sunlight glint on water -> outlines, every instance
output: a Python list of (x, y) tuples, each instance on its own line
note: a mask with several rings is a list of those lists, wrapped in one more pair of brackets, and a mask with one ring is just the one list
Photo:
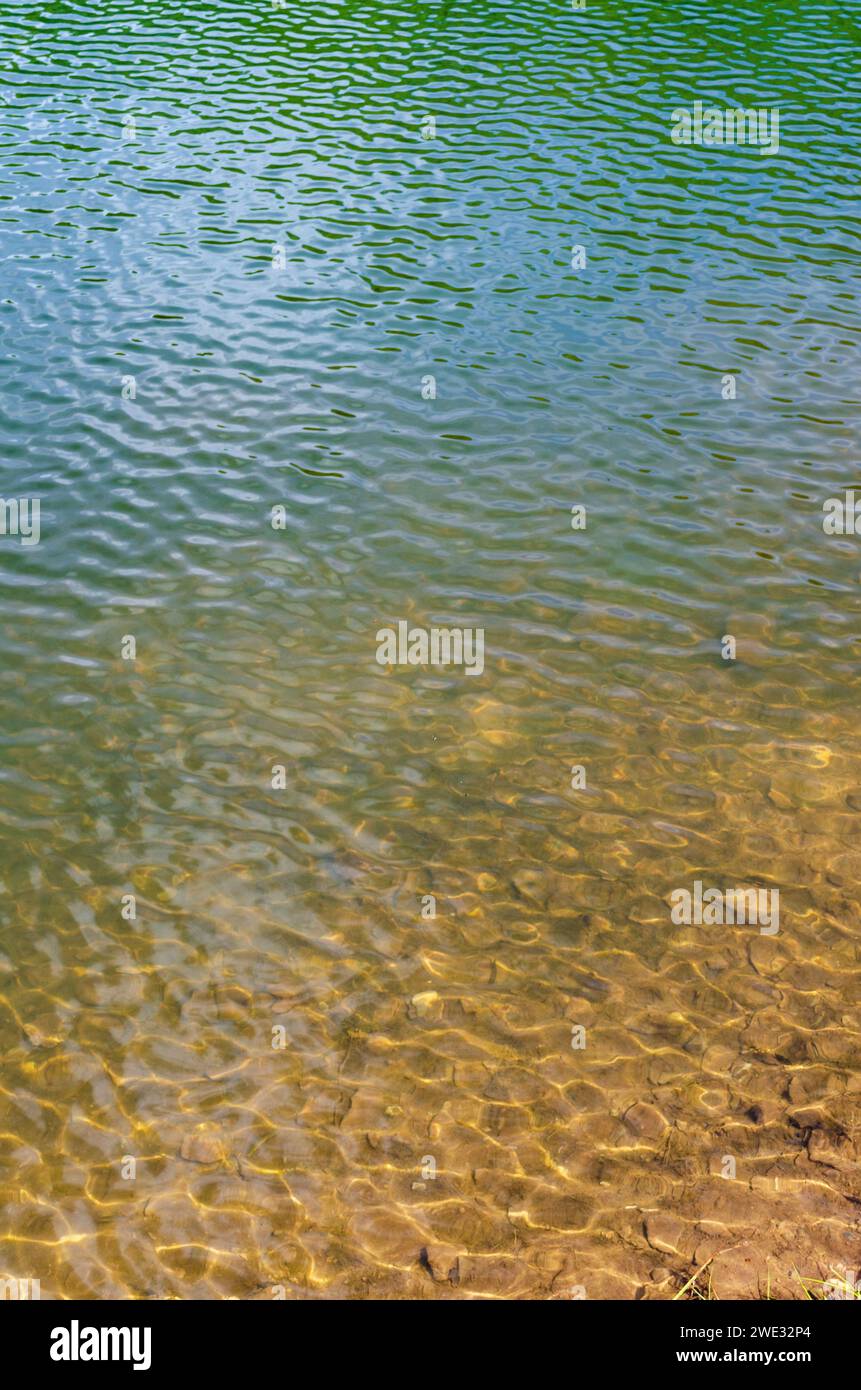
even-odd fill
[[(25, 4), (0, 18), (5, 71), (0, 178), (2, 495), (42, 499), (39, 545), (0, 536), (2, 726), (0, 976), (0, 1275), (41, 1279), (42, 1297), (287, 1298), (670, 1297), (701, 1262), (731, 1242), (750, 1253), (713, 1270), (723, 1297), (791, 1287), (790, 1269), (861, 1263), (859, 1044), (859, 538), (823, 534), (822, 502), (857, 481), (857, 104), (847, 89), (853, 36), (840, 4), (733, 6), (703, 22), (701, 5), (425, 4)], [(698, 101), (780, 107), (780, 153), (673, 145), (672, 111)], [(378, 665), (376, 632), (399, 622), (485, 630), (484, 672)], [(781, 930), (672, 924), (668, 895), (694, 883), (780, 887)]]

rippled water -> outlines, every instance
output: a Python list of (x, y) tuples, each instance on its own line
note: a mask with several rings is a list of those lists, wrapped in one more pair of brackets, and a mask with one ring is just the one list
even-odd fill
[[(801, 1296), (797, 1279), (861, 1265), (861, 1038), (859, 538), (823, 534), (822, 502), (861, 479), (857, 464), (858, 369), (857, 6), (839, 3), (745, 5), (498, 3), (38, 3), (25, 0), (2, 13), (2, 495), (42, 499), (40, 544), (0, 536), (2, 722), (0, 980), (0, 1275), (40, 1279), (42, 1297), (267, 1298), (671, 1297), (707, 1259), (719, 1297)], [(485, 629), (485, 671), (379, 666), (376, 632), (399, 621)], [(704, 103), (780, 107), (780, 152), (673, 145), (672, 111)], [(695, 882), (780, 888), (781, 928), (673, 925), (669, 894)]]

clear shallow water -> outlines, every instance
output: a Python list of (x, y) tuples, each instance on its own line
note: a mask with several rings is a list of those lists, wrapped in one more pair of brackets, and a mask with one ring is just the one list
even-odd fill
[[(739, 1297), (861, 1262), (859, 1100), (859, 539), (823, 536), (822, 502), (858, 477), (857, 24), (853, 5), (738, 7), (502, 5), (99, 6), (18, 4), (0, 22), (5, 69), (0, 186), (3, 496), (41, 497), (40, 545), (0, 537), (3, 893), (0, 920), (0, 1274), (42, 1279), (42, 1297), (469, 1297), (668, 1297), (711, 1254), (717, 1291)], [(402, 619), (485, 628), (484, 675), (379, 668), (376, 630)], [(673, 146), (671, 112), (694, 102), (780, 106), (781, 153)], [(693, 882), (779, 886), (782, 931), (671, 925), (668, 896)], [(724, 633), (739, 642), (734, 665), (719, 657)], [(570, 790), (571, 765), (586, 765), (587, 789)], [(575, 503), (588, 506), (587, 530), (570, 529)], [(572, 1023), (587, 1027), (585, 1050), (570, 1048)], [(724, 374), (737, 375), (737, 400), (721, 399)], [(120, 659), (124, 635), (137, 637), (137, 661)]]

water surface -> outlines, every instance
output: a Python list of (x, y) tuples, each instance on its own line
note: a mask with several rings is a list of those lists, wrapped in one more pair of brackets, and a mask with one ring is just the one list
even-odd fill
[[(840, 3), (680, 4), (444, 3), (23, 3), (3, 11), (0, 191), (2, 495), (41, 498), (41, 543), (1, 536), (0, 1275), (41, 1279), (42, 1298), (466, 1298), (669, 1297), (711, 1255), (717, 1293), (745, 1298), (861, 1261), (861, 1105), (856, 1067), (861, 1033), (859, 539), (823, 535), (822, 503), (858, 475), (858, 7)], [(694, 101), (780, 107), (780, 153), (673, 146), (671, 112)], [(485, 628), (485, 672), (379, 667), (375, 632), (398, 621)], [(672, 925), (669, 893), (694, 883), (779, 887), (782, 930)]]

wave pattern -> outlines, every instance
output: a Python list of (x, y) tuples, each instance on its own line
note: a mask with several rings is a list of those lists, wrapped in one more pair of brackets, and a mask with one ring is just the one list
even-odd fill
[[(849, 4), (746, 4), (704, 21), (701, 4), (421, 3), (45, 3), (24, 0), (0, 18), (5, 84), (0, 162), (2, 489), (42, 501), (39, 545), (1, 536), (0, 1274), (41, 1279), (43, 1298), (463, 1298), (670, 1297), (707, 1259), (720, 1297), (799, 1296), (796, 1276), (861, 1265), (861, 979), (858, 539), (823, 534), (822, 503), (857, 481), (857, 106), (850, 89), (859, 31)], [(398, 621), (484, 627), (485, 673), (379, 667), (375, 632)], [(672, 112), (695, 103), (780, 107), (781, 151), (673, 145)], [(673, 925), (668, 895), (694, 882), (779, 887), (782, 929)], [(725, 634), (737, 638), (738, 660), (720, 659)]]

